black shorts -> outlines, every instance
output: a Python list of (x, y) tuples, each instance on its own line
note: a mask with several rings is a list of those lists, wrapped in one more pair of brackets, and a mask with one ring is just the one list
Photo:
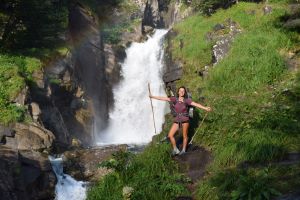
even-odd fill
[(178, 122), (174, 121), (174, 123), (180, 124), (189, 123), (189, 120), (185, 120), (187, 121)]

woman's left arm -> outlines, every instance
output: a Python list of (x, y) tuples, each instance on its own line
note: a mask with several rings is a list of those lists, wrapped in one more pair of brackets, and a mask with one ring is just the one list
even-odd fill
[(211, 107), (207, 107), (195, 102), (191, 102), (191, 105), (201, 109), (205, 110), (209, 112), (212, 111)]

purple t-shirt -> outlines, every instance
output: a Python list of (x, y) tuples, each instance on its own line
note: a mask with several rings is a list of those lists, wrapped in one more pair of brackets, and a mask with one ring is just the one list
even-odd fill
[[(192, 101), (190, 98), (186, 99), (184, 99), (184, 102), (182, 102), (178, 100), (177, 102), (176, 101), (176, 97), (170, 97), (170, 101), (174, 104), (174, 108), (176, 113), (187, 113), (188, 111), (187, 105), (191, 105)], [(184, 122), (189, 120), (189, 117), (188, 116), (178, 115), (174, 118), (174, 122)], [(175, 104), (175, 101), (177, 103)]]

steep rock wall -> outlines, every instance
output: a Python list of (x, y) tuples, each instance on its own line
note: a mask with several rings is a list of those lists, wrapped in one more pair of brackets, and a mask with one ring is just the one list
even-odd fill
[(91, 99), (92, 106), (91, 108), (94, 113), (94, 121), (93, 123), (97, 125), (97, 130), (101, 130), (105, 127), (108, 116), (108, 97), (109, 93), (105, 71), (105, 63), (103, 51), (103, 45), (101, 39), (100, 32), (98, 28), (98, 22), (96, 18), (88, 13), (79, 3), (73, 3), (69, 9), (69, 27), (70, 41), (73, 46), (72, 58), (74, 61), (73, 65), (74, 73), (74, 77), (82, 88), (87, 98)]

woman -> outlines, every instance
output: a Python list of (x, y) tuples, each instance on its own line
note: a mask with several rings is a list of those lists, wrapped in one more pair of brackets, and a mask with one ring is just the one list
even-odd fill
[[(176, 115), (174, 118), (174, 122), (168, 134), (168, 136), (172, 144), (173, 148), (172, 155), (176, 155), (178, 154), (180, 155), (185, 154), (188, 140), (189, 116), (188, 115), (188, 106), (190, 105), (205, 110), (209, 112), (211, 111), (211, 107), (206, 107), (198, 103), (194, 102), (189, 98), (187, 98), (187, 92), (185, 86), (180, 86), (182, 87), (179, 87), (177, 92), (178, 96), (178, 98), (174, 97), (166, 97), (154, 96), (150, 95), (149, 97), (154, 99), (171, 102), (174, 104), (174, 108), (176, 113)], [(183, 132), (183, 147), (181, 153), (179, 150), (176, 145), (176, 142), (174, 136), (176, 132), (180, 127), (181, 126), (182, 126)]]

